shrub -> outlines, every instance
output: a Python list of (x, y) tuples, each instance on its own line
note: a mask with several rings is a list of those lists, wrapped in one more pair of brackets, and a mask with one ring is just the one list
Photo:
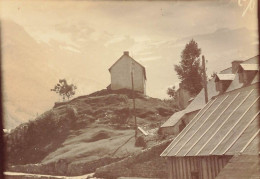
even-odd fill
[(160, 127), (157, 131), (158, 136), (159, 135), (162, 135), (162, 131)]
[(129, 108), (123, 108), (121, 109), (120, 109), (116, 111), (115, 110), (115, 115), (111, 118), (111, 122), (117, 124), (125, 124), (127, 121), (130, 115), (130, 111)]

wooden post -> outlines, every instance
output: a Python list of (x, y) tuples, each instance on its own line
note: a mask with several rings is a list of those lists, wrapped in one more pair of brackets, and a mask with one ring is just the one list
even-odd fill
[(132, 61), (131, 74), (132, 87), (132, 91), (133, 105), (133, 113), (135, 124), (135, 140), (137, 137), (137, 123), (135, 111), (135, 96), (134, 87), (133, 72), (134, 68), (134, 64)]
[(207, 105), (208, 101), (208, 97), (207, 82), (206, 71), (205, 62), (205, 58), (203, 54), (202, 56), (202, 61), (203, 75), (203, 82), (205, 97), (205, 102)]

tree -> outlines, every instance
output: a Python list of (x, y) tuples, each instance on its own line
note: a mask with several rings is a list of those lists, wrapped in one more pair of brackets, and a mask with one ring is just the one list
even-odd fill
[(57, 93), (64, 98), (63, 99), (64, 101), (67, 96), (68, 101), (71, 96), (75, 95), (75, 90), (78, 88), (73, 84), (68, 85), (66, 79), (61, 79), (60, 78), (59, 83), (56, 84), (53, 89), (50, 90), (53, 91)]
[(179, 79), (180, 79), (184, 89), (188, 90), (191, 94), (192, 95), (197, 95), (200, 91), (202, 89), (203, 85), (202, 69), (200, 65), (200, 59), (199, 57), (201, 53), (201, 49), (199, 47), (198, 49), (198, 44), (192, 39), (185, 47), (181, 54), (181, 60), (179, 65), (175, 65), (175, 70), (177, 73)]
[(177, 98), (176, 97), (176, 90), (174, 85), (173, 87), (169, 87), (167, 90), (167, 93), (169, 96), (170, 97), (173, 99)]

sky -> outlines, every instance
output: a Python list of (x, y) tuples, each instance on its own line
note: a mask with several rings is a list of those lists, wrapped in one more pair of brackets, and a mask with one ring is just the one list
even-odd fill
[[(110, 76), (108, 69), (123, 53), (123, 51), (128, 51), (132, 57), (146, 68), (147, 76), (147, 95), (163, 99), (168, 97), (166, 93), (167, 88), (173, 85), (178, 85), (179, 81), (174, 69), (174, 65), (179, 63), (181, 52), (191, 39), (195, 39), (207, 60), (207, 72), (209, 76), (213, 71), (217, 72), (231, 66), (230, 62), (234, 60), (244, 60), (258, 54), (257, 15), (256, 1), (239, 1), (235, 0), (209, 1), (187, 1), (183, 2), (165, 1), (77, 1), (2, 1), (1, 6), (2, 33), (3, 63), (4, 92), (5, 100), (4, 106), (10, 114), (17, 113), (16, 118), (23, 115), (18, 115), (17, 106), (19, 106), (20, 112), (27, 110), (27, 115), (25, 120), (34, 113), (40, 113), (51, 107), (59, 98), (48, 91), (57, 79), (65, 78), (74, 83), (78, 86), (77, 95), (85, 95), (106, 88), (110, 82)], [(36, 109), (31, 112), (28, 106), (33, 103)], [(30, 90), (23, 90), (26, 85), (31, 85)], [(40, 96), (34, 91), (40, 91), (46, 89)], [(24, 106), (20, 101), (28, 101)], [(15, 78), (17, 81), (14, 86)]]

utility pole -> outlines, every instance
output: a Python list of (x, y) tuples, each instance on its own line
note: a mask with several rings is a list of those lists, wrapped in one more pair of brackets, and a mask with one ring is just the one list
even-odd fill
[(205, 102), (207, 105), (208, 101), (208, 97), (207, 82), (206, 71), (205, 62), (205, 58), (203, 54), (202, 56), (202, 61), (203, 75), (203, 82), (205, 97)]
[(134, 62), (132, 62), (131, 71), (131, 75), (132, 87), (132, 91), (133, 105), (133, 113), (135, 124), (135, 140), (137, 137), (137, 123), (135, 111), (135, 99), (134, 84), (133, 74), (134, 68)]

